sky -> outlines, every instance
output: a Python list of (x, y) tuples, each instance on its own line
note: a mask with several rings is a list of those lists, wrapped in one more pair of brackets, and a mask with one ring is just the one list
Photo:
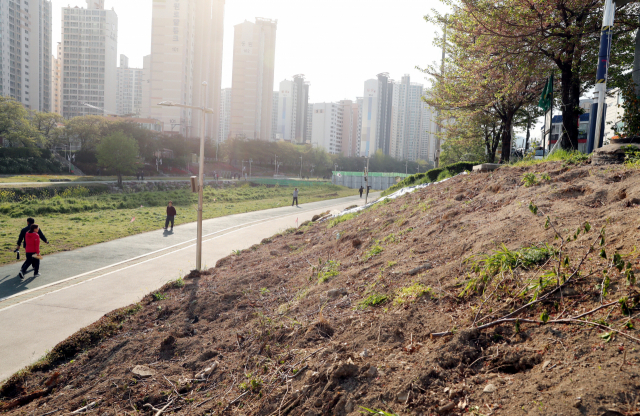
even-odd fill
[[(405, 74), (410, 74), (412, 82), (430, 85), (424, 74), (414, 67), (424, 67), (441, 59), (441, 51), (433, 45), (437, 27), (426, 23), (423, 17), (433, 9), (446, 10), (439, 0), (396, 0), (392, 1), (362, 0), (227, 0), (225, 7), (222, 88), (231, 87), (232, 72), (233, 26), (246, 20), (255, 21), (256, 16), (278, 20), (275, 67), (274, 90), (278, 90), (279, 82), (302, 73), (310, 83), (310, 103), (333, 102), (343, 99), (353, 99), (363, 95), (363, 82), (387, 71), (392, 79), (398, 80)], [(142, 67), (142, 57), (150, 53), (152, 8), (152, 0), (105, 0), (105, 8), (115, 10), (118, 16), (118, 54), (128, 55), (131, 67)], [(86, 0), (53, 0), (53, 40), (55, 46), (61, 37), (61, 7), (86, 7)]]

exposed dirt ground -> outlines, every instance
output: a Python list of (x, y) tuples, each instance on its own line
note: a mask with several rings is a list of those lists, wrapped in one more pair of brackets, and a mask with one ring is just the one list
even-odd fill
[[(640, 359), (638, 293), (631, 272), (638, 272), (638, 239), (640, 224), (640, 171), (617, 166), (565, 166), (558, 162), (526, 168), (504, 168), (495, 172), (461, 175), (386, 203), (381, 203), (344, 222), (321, 220), (267, 239), (261, 244), (219, 261), (215, 268), (201, 274), (196, 272), (145, 297), (140, 304), (115, 312), (58, 345), (49, 356), (27, 371), (16, 375), (0, 389), (0, 409), (15, 415), (62, 415), (88, 406), (87, 414), (106, 415), (142, 414), (317, 415), (360, 414), (361, 406), (402, 415), (465, 414), (488, 415), (639, 415)], [(491, 269), (489, 260), (474, 267), (473, 262), (503, 247), (513, 250), (549, 244), (556, 255), (534, 259), (534, 264)], [(523, 186), (523, 174), (538, 172), (531, 186)], [(471, 329), (511, 315), (508, 319), (482, 329)], [(529, 210), (530, 201), (538, 208), (537, 217)], [(627, 310), (617, 302), (626, 296)], [(564, 240), (554, 238), (554, 227)], [(598, 255), (603, 247), (608, 259)]]

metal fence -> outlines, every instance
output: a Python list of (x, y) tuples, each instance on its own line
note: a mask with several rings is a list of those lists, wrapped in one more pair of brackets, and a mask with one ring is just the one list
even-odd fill
[(329, 181), (312, 181), (291, 179), (261, 178), (253, 178), (248, 181), (259, 184), (268, 185), (288, 186), (295, 187), (299, 187), (316, 186), (320, 185), (329, 184)]
[[(385, 190), (401, 181), (406, 177), (411, 175), (407, 174), (383, 172), (369, 172), (368, 179), (369, 186), (374, 190)], [(366, 188), (366, 184), (363, 172), (349, 172), (333, 171), (332, 184), (344, 186), (353, 189), (357, 189), (362, 186)]]

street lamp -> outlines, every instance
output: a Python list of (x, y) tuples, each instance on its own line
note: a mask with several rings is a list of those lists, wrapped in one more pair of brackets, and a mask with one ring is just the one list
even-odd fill
[(200, 150), (199, 161), (199, 179), (197, 221), (197, 234), (196, 257), (196, 270), (200, 271), (202, 262), (202, 224), (203, 202), (203, 189), (204, 185), (203, 181), (204, 171), (204, 152), (205, 130), (205, 120), (206, 114), (214, 114), (214, 110), (203, 106), (206, 102), (206, 95), (207, 83), (205, 80), (202, 84), (203, 107), (190, 106), (169, 101), (160, 102), (158, 105), (163, 106), (176, 107), (202, 111), (201, 124)]

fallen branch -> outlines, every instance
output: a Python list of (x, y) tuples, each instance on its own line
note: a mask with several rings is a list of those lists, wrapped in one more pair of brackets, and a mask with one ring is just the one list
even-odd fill
[(58, 409), (45, 413), (39, 416), (45, 416), (50, 415), (57, 412), (61, 410), (61, 409), (58, 408)]
[(92, 409), (92, 408), (96, 406), (99, 401), (99, 400), (96, 401), (89, 404), (70, 413), (71, 414), (77, 414), (85, 412)]
[(173, 399), (171, 399), (162, 409), (158, 409), (153, 406), (152, 404), (148, 403), (144, 404), (143, 407), (148, 407), (155, 411), (155, 416), (160, 416), (167, 408), (173, 404)]

